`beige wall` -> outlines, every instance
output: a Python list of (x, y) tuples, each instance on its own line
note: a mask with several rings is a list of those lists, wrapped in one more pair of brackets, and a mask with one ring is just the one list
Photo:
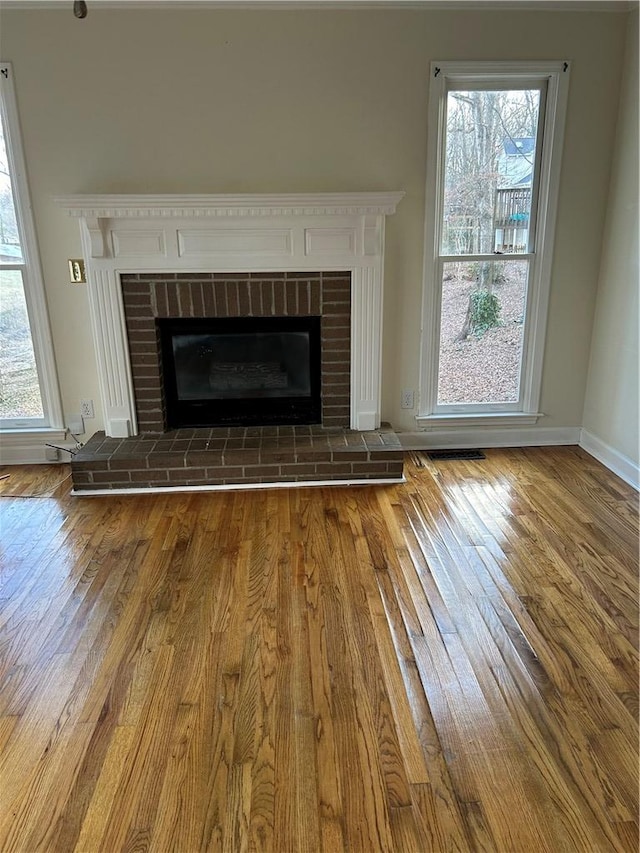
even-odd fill
[(584, 417), (584, 428), (611, 448), (638, 465), (639, 461), (638, 415), (639, 411), (638, 387), (639, 383), (638, 369), (640, 360), (638, 337), (639, 309), (639, 182), (638, 159), (639, 155), (638, 124), (638, 12), (629, 17), (619, 114), (596, 307)]
[(10, 10), (0, 13), (2, 60), (12, 60), (66, 416), (78, 410), (79, 397), (99, 398), (85, 289), (67, 283), (66, 259), (80, 253), (78, 227), (51, 200), (63, 193), (273, 192), (405, 190), (397, 215), (388, 219), (383, 364), (383, 416), (398, 428), (415, 429), (412, 413), (399, 409), (400, 389), (418, 387), (428, 71), (431, 59), (571, 59), (573, 63), (542, 395), (543, 427), (578, 427), (581, 423), (618, 97), (625, 14), (602, 12), (370, 10), (113, 10), (91, 8), (85, 21), (76, 20), (67, 6), (59, 10)]

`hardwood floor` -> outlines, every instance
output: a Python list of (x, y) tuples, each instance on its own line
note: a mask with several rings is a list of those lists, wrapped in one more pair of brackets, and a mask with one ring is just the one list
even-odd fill
[(486, 461), (429, 462), (422, 453), (407, 455), (405, 485), (83, 498), (70, 497), (67, 467), (8, 468), (0, 472), (2, 540), (0, 746), (0, 850), (5, 851), (273, 851), (281, 853), (312, 851), (491, 851), (521, 853), (638, 851), (638, 510), (636, 493), (578, 448), (488, 450)]

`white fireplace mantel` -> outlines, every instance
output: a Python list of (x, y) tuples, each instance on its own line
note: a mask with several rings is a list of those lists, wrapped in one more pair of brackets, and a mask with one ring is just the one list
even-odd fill
[(380, 422), (381, 349), (385, 216), (393, 214), (404, 193), (400, 192), (215, 195), (68, 195), (55, 198), (56, 203), (80, 220), (83, 249), (88, 276), (89, 300), (106, 431), (109, 436), (124, 437), (138, 433), (120, 280), (121, 273), (321, 271), (350, 270), (352, 283), (351, 428), (359, 430), (377, 429)]

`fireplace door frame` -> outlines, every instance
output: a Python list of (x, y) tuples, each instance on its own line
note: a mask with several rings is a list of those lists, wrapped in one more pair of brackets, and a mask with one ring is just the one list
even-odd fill
[[(321, 377), (321, 316), (236, 317), (172, 318), (156, 319), (160, 341), (164, 395), (166, 407), (166, 428), (171, 429), (185, 427), (250, 426), (317, 424), (322, 423)], [(254, 334), (283, 334), (305, 332), (309, 338), (309, 394), (304, 396), (289, 395), (274, 397), (204, 397), (196, 399), (181, 398), (177, 386), (173, 340), (174, 334), (222, 335), (236, 337)], [(262, 404), (262, 412), (255, 411)]]

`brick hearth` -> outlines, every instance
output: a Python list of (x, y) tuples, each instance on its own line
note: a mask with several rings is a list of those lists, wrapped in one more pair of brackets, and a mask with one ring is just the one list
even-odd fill
[[(401, 480), (403, 464), (399, 440), (391, 429), (362, 432), (349, 431), (350, 412), (351, 320), (351, 273), (333, 272), (230, 273), (141, 273), (120, 275), (137, 416), (140, 434), (130, 438), (110, 438), (98, 432), (72, 460), (72, 475), (75, 493), (130, 489), (249, 485), (253, 484), (337, 481)], [(167, 430), (159, 336), (156, 319), (168, 318), (276, 317), (321, 316), (321, 358), (322, 424), (309, 426), (244, 427)]]
[(331, 481), (345, 482), (379, 480), (395, 482), (402, 480), (403, 456), (398, 436), (390, 429), (363, 432), (316, 426), (281, 426), (275, 427), (180, 429), (165, 433), (161, 436), (142, 435), (126, 439), (108, 438), (102, 433), (96, 433), (71, 461), (75, 493), (112, 490), (190, 486), (245, 486), (277, 482), (288, 483)]

